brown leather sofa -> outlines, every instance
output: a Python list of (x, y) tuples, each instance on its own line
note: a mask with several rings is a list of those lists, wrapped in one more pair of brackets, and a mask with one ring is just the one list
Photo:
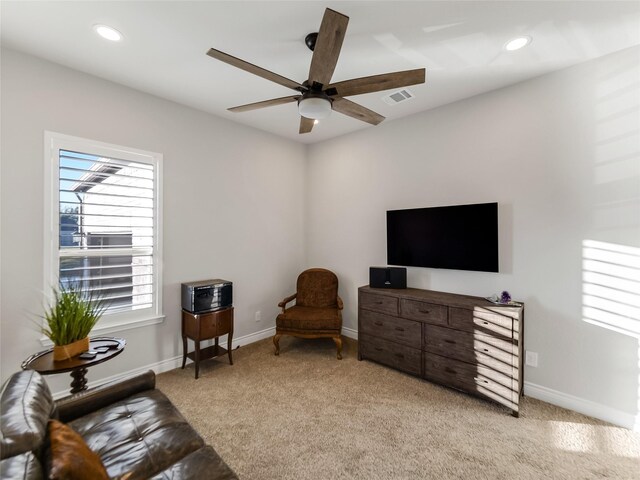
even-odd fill
[(144, 479), (214, 479), (229, 480), (238, 478), (211, 446), (207, 446), (165, 395), (155, 388), (155, 374), (151, 371), (126, 380), (107, 384), (55, 402), (44, 378), (35, 371), (28, 370), (14, 374), (3, 386), (1, 397), (0, 479), (39, 479), (50, 478), (47, 469), (52, 460), (46, 458), (47, 426), (50, 419), (57, 419), (67, 424), (82, 437), (91, 450), (98, 454), (110, 478), (125, 477), (129, 480)]

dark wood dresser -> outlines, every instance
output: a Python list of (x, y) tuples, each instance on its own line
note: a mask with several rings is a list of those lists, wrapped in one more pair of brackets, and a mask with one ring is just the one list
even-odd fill
[(359, 360), (368, 359), (449, 387), (486, 398), (508, 407), (514, 416), (518, 416), (522, 385), (523, 329), (524, 305), (496, 305), (480, 297), (417, 289), (378, 289), (364, 286), (359, 288), (358, 309), (358, 324)]

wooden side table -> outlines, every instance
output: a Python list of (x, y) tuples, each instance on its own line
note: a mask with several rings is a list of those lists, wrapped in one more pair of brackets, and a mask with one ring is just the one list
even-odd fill
[[(182, 369), (184, 369), (187, 357), (195, 362), (195, 378), (199, 378), (199, 365), (201, 360), (209, 359), (228, 354), (230, 365), (233, 365), (232, 354), (233, 320), (233, 306), (222, 310), (197, 314), (182, 310), (182, 326), (183, 356)], [(219, 345), (219, 337), (228, 333), (227, 349)], [(214, 339), (214, 345), (201, 349), (200, 341)], [(187, 339), (191, 339), (194, 343), (195, 347), (194, 352), (187, 352)]]
[(90, 339), (90, 349), (94, 349), (98, 347), (107, 347), (110, 349), (103, 353), (98, 353), (94, 359), (89, 359), (85, 360), (78, 357), (60, 361), (53, 361), (53, 348), (35, 354), (26, 359), (21, 366), (23, 370), (30, 369), (36, 370), (43, 375), (57, 374), (67, 372), (71, 372), (71, 376), (73, 380), (71, 384), (71, 395), (87, 389), (87, 381), (86, 376), (88, 368), (111, 359), (122, 353), (127, 342), (122, 338), (108, 337), (95, 337)]

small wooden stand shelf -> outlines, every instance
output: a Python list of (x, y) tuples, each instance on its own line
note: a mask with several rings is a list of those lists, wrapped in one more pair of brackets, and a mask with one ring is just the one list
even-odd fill
[[(228, 354), (230, 364), (233, 365), (232, 354), (233, 320), (233, 306), (222, 310), (197, 314), (182, 310), (182, 325), (183, 357), (182, 368), (184, 370), (187, 358), (191, 359), (195, 364), (195, 378), (199, 378), (199, 371), (200, 361)], [(201, 349), (200, 346), (200, 341), (214, 339), (214, 345)], [(227, 349), (219, 345), (219, 337), (228, 334)], [(191, 339), (194, 343), (195, 347), (193, 352), (187, 353), (188, 346), (187, 339)]]

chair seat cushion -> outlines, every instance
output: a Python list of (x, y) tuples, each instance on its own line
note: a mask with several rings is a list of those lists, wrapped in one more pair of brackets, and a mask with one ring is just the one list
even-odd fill
[(99, 455), (111, 479), (131, 471), (131, 480), (148, 478), (168, 468), (190, 453), (204, 446), (204, 441), (188, 423), (163, 393), (158, 390), (152, 390), (139, 393), (70, 422), (70, 426), (83, 437), (90, 449)]
[(276, 328), (286, 330), (294, 330), (302, 332), (309, 331), (310, 333), (316, 331), (340, 331), (342, 326), (341, 312), (336, 308), (319, 308), (298, 306), (296, 305), (285, 310), (285, 312), (278, 315), (276, 319)]

